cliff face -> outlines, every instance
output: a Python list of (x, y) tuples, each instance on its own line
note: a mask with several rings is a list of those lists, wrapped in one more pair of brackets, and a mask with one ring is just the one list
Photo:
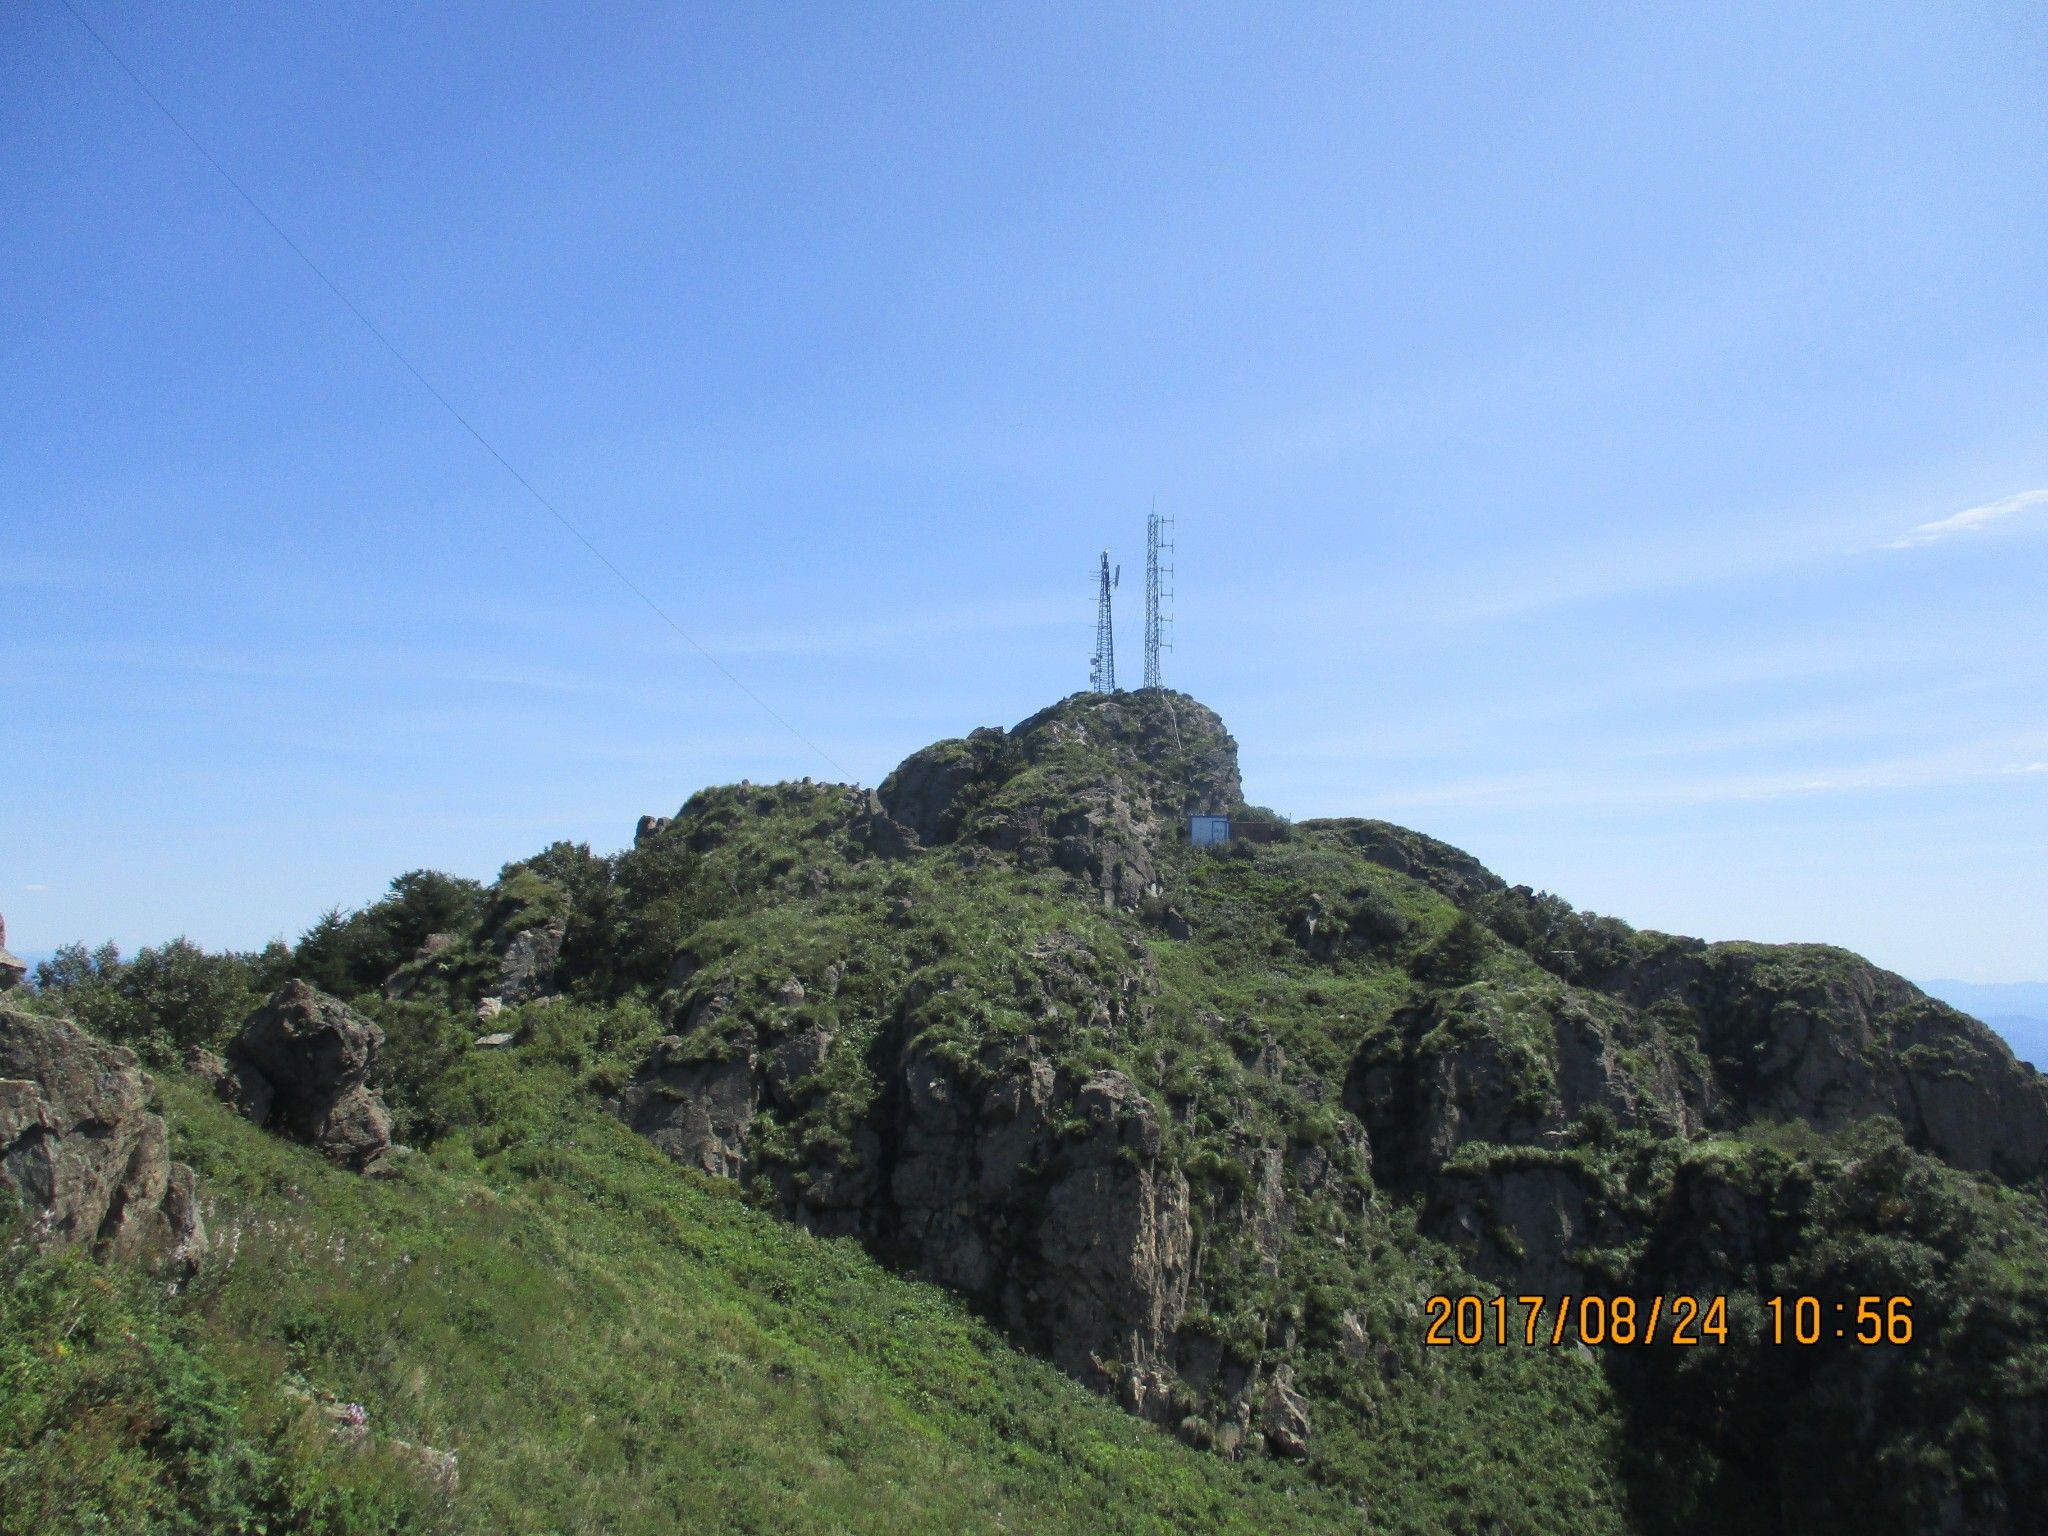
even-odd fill
[(1187, 811), (1242, 809), (1235, 745), (1215, 714), (1181, 695), (1074, 697), (1007, 730), (986, 729), (913, 753), (874, 794), (811, 784), (706, 792), (669, 820), (647, 819), (619, 877), (643, 892), (658, 866), (677, 889), (709, 892), (667, 968), (670, 1032), (613, 1101), (619, 1114), (684, 1164), (741, 1182), (795, 1222), (862, 1241), (906, 1270), (945, 1282), (1078, 1377), (1200, 1445), (1312, 1459), (1353, 1385), (1415, 1373), (1413, 1257), (1396, 1261), (1398, 1201), (1475, 1276), (1521, 1293), (1760, 1287), (1815, 1240), (1828, 1218), (1771, 1141), (1787, 1125), (1824, 1141), (1887, 1125), (1902, 1155), (2036, 1189), (2048, 1157), (2048, 1085), (1981, 1026), (1849, 953), (1812, 946), (1713, 945), (1636, 931), (1501, 881), (1458, 850), (1380, 822), (1306, 822), (1267, 845), (1197, 853), (1183, 839)]

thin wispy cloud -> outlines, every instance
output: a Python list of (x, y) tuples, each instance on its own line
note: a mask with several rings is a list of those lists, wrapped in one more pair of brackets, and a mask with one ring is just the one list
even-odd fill
[(2036, 506), (2048, 504), (2048, 487), (2021, 492), (1932, 521), (1920, 524), (1886, 547), (1897, 549), (1914, 548), (1934, 543), (1958, 534), (1978, 532)]

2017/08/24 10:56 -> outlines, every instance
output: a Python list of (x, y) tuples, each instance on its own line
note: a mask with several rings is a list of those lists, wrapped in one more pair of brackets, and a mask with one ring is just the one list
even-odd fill
[[(1523, 1343), (1528, 1346), (1574, 1343), (1621, 1346), (1662, 1343), (1682, 1346), (1729, 1342), (1726, 1296), (1653, 1298), (1587, 1296), (1555, 1298), (1533, 1295), (1491, 1297), (1434, 1295), (1427, 1299), (1430, 1321), (1424, 1343), (1435, 1346)], [(1866, 1345), (1906, 1345), (1913, 1339), (1912, 1299), (1904, 1296), (1860, 1296), (1833, 1304), (1835, 1340)], [(1771, 1324), (1765, 1336), (1773, 1344), (1813, 1345), (1823, 1341), (1825, 1304), (1815, 1296), (1766, 1298)]]

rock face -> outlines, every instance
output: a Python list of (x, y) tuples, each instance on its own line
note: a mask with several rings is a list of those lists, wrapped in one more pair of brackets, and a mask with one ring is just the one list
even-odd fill
[[(1113, 1032), (1138, 1027), (1152, 978), (1128, 956), (1106, 974), (1103, 955), (1068, 935), (1049, 935), (1028, 950), (1025, 1012), (1045, 1020), (1048, 1031), (993, 1043), (973, 1062), (935, 1048), (918, 1024), (964, 1004), (951, 989), (915, 983), (895, 1002), (900, 1016), (881, 1041), (862, 1049), (867, 1069), (882, 1075), (875, 1111), (843, 1135), (822, 1141), (776, 1130), (803, 1121), (825, 1092), (820, 1076), (837, 1044), (831, 999), (845, 980), (839, 965), (827, 966), (814, 984), (770, 974), (749, 987), (687, 953), (674, 966), (674, 1026), (611, 1108), (683, 1166), (752, 1185), (793, 1221), (826, 1235), (856, 1237), (894, 1266), (955, 1288), (1025, 1343), (1130, 1410), (1231, 1455), (1261, 1446), (1280, 1456), (1306, 1453), (1307, 1407), (1190, 1320), (1196, 1249), (1194, 1202), (1187, 1174), (1168, 1153), (1170, 1111), (1124, 1072), (1061, 1059), (1051, 1035), (1070, 1017)], [(1286, 1170), (1301, 1187), (1338, 1191), (1348, 1180), (1322, 1148), (1301, 1148), (1290, 1164), (1279, 1146), (1255, 1150), (1256, 1184), (1225, 1211), (1271, 1261), (1293, 1241)], [(1364, 1166), (1363, 1138), (1355, 1138), (1347, 1166)], [(1365, 1192), (1352, 1185), (1342, 1196), (1362, 1208)]]
[(359, 1172), (382, 1172), (392, 1145), (389, 1111), (366, 1083), (385, 1039), (379, 1026), (298, 979), (285, 984), (250, 1017), (228, 1049), (223, 1074), (215, 1079), (216, 1091), (246, 1117), (318, 1148), (332, 1161)]
[(1021, 765), (1006, 732), (1000, 726), (977, 729), (964, 738), (940, 742), (910, 756), (890, 775), (878, 793), (880, 806), (895, 820), (912, 831), (923, 845), (935, 846), (952, 840), (959, 830), (964, 792), (974, 785), (1001, 781)]
[(1423, 882), (1479, 917), (1500, 937), (1570, 985), (1617, 1003), (1630, 1045), (1679, 1039), (1697, 1047), (1698, 1055), (1660, 1066), (1661, 1087), (1635, 1082), (1624, 1125), (1646, 1112), (1680, 1131), (1732, 1128), (1755, 1120), (1800, 1120), (1826, 1131), (1876, 1114), (1897, 1119), (1913, 1142), (1959, 1167), (2022, 1182), (2048, 1173), (2048, 1079), (2018, 1060), (1993, 1031), (1853, 953), (1821, 945), (1719, 944), (1632, 929), (1617, 920), (1573, 912), (1560, 900), (1507, 884), (1460, 850), (1387, 823), (1346, 819), (1302, 824), (1332, 835), (1374, 862)]
[(1075, 1082), (1029, 1050), (992, 1071), (966, 1073), (912, 1046), (897, 1064), (891, 1087), (899, 1111), (887, 1125), (865, 1128), (846, 1159), (821, 1158), (800, 1169), (760, 1162), (750, 1146), (757, 1111), (792, 1104), (831, 1044), (815, 1025), (768, 1042), (752, 1036), (723, 1059), (677, 1060), (681, 1039), (670, 1036), (613, 1105), (618, 1114), (676, 1160), (708, 1174), (742, 1180), (765, 1171), (786, 1211), (799, 1223), (829, 1235), (859, 1235), (913, 1270), (967, 1294), (1071, 1373), (1156, 1419), (1169, 1416), (1171, 1382), (1182, 1366), (1176, 1332), (1187, 1306), (1192, 1240), (1188, 1185), (1182, 1173), (1163, 1162), (1161, 1113), (1125, 1075), (1107, 1070)]
[(165, 1122), (146, 1108), (152, 1088), (131, 1051), (97, 1040), (66, 1022), (0, 1007), (0, 1182), (41, 1219), (35, 1229), (46, 1247), (86, 1247), (98, 1257), (159, 1259), (186, 1270), (195, 1268), (207, 1245), (192, 1170), (169, 1159)]
[(1878, 1114), (1897, 1119), (1912, 1140), (1957, 1167), (2024, 1181), (2048, 1169), (2048, 1080), (2028, 1067), (1989, 1029), (1854, 954), (1821, 946), (1704, 945), (1692, 940), (1671, 942), (1599, 979), (1598, 985), (1639, 1009), (1661, 1008), (1691, 1021), (1711, 1065), (1717, 1122), (1800, 1119), (1823, 1131)]
[[(970, 1084), (943, 1062), (913, 1052), (899, 1076), (906, 1112), (886, 1189), (889, 1234), (921, 1271), (978, 1299), (1070, 1373), (1123, 1396), (1134, 1411), (1148, 1412), (1174, 1370), (1174, 1333), (1186, 1308), (1192, 1238), (1186, 1178), (1160, 1161), (1162, 1131), (1158, 1112), (1126, 1077), (1110, 1070), (1065, 1083), (1046, 1061), (1025, 1058), (986, 1082)], [(1057, 1121), (1070, 1113), (1075, 1121), (1062, 1136)]]

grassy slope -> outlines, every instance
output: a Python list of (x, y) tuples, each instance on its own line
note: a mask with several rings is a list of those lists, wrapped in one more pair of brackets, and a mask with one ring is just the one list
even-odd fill
[[(390, 1182), (363, 1182), (236, 1120), (185, 1082), (167, 1078), (162, 1093), (180, 1150), (205, 1179), (224, 1262), (170, 1309), (198, 1320), (197, 1348), (252, 1371), (293, 1369), (316, 1389), (366, 1405), (373, 1429), (460, 1452), (462, 1494), (446, 1518), (452, 1529), (486, 1531), (1032, 1530), (1132, 1531), (1333, 1529), (1347, 1523), (1337, 1502), (1281, 1467), (1232, 1465), (1186, 1449), (1004, 1344), (938, 1289), (889, 1276), (851, 1245), (812, 1239), (675, 1168), (599, 1112), (547, 1045), (475, 1058), (458, 1076), (473, 1119)], [(377, 1529), (419, 1518), (387, 1505), (307, 1513), (308, 1528)]]

